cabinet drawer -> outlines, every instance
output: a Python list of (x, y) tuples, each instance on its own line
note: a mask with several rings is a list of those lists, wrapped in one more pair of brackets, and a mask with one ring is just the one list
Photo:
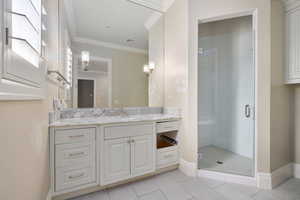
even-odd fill
[(87, 166), (89, 167), (94, 165), (95, 161), (95, 142), (93, 141), (92, 143), (82, 144), (64, 144), (56, 145), (55, 150), (55, 166), (58, 167), (72, 167), (76, 166), (78, 169), (78, 167)]
[(82, 185), (87, 184), (91, 184), (96, 182), (95, 168), (83, 168), (83, 169), (73, 170), (62, 169), (56, 170), (56, 183), (55, 188), (56, 192), (58, 192), (62, 190), (69, 189)]
[(134, 136), (152, 134), (153, 132), (153, 124), (142, 124), (138, 125), (125, 125), (109, 127), (105, 127), (104, 130), (104, 135), (105, 139), (110, 139), (119, 138), (130, 137)]
[(157, 129), (157, 133), (167, 132), (171, 131), (175, 131), (179, 129), (179, 121), (173, 121), (171, 122), (163, 122), (157, 123), (156, 127)]
[(55, 133), (55, 144), (60, 144), (77, 143), (90, 142), (95, 140), (95, 136), (96, 130), (95, 128), (86, 128), (84, 129), (76, 129), (60, 130), (56, 130)]
[(174, 148), (169, 148), (173, 150), (163, 149), (161, 149), (157, 150), (157, 164), (158, 168), (162, 167), (166, 167), (170, 165), (177, 164), (178, 162), (178, 150), (175, 146)]

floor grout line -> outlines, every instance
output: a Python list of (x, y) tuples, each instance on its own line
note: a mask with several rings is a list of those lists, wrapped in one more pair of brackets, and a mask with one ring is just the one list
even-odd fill
[[(96, 194), (90, 197), (88, 196), (89, 194), (78, 197), (69, 200), (86, 200), (91, 199), (104, 200), (112, 200), (112, 197), (117, 198), (120, 200), (134, 200), (132, 199), (139, 200), (146, 196), (156, 200), (156, 196), (160, 192), (159, 196), (164, 200), (172, 200), (179, 198), (175, 196), (178, 184), (183, 190), (177, 194), (183, 195), (184, 198), (179, 200), (199, 200), (207, 197), (208, 199), (213, 198), (215, 194), (224, 200), (233, 200), (238, 196), (247, 198), (253, 200), (256, 198), (262, 198), (270, 196), (270, 200), (282, 200), (282, 195), (290, 195), (288, 199), (295, 200), (300, 200), (300, 194), (297, 188), (300, 188), (300, 181), (297, 180), (287, 183), (288, 185), (284, 187), (278, 187), (280, 193), (274, 193), (274, 194), (269, 191), (260, 189), (254, 190), (252, 186), (240, 187), (242, 188), (233, 186), (229, 183), (215, 180), (207, 178), (203, 178), (199, 177), (192, 178), (185, 176), (178, 171), (178, 172), (172, 174), (172, 173), (168, 176), (148, 182), (144, 182), (144, 183), (140, 185), (128, 184), (123, 186), (128, 189), (123, 191), (117, 196), (111, 195), (114, 190), (119, 187), (109, 189), (105, 189), (101, 191), (95, 192)], [(190, 190), (189, 188), (185, 188), (183, 184), (197, 184), (192, 181), (198, 180), (202, 181), (199, 184), (199, 189), (203, 183), (203, 198), (202, 193), (199, 193), (198, 188), (198, 184)], [(173, 184), (177, 186), (172, 189)], [(171, 187), (166, 190), (164, 188), (166, 187)], [(175, 198), (170, 199), (172, 195)], [(140, 191), (141, 195), (137, 195)], [(205, 179), (209, 181), (205, 182)], [(97, 194), (99, 192), (99, 197)], [(216, 193), (210, 195), (211, 193)], [(159, 174), (157, 177), (159, 178)]]
[(158, 190), (162, 193), (166, 200), (169, 200), (164, 192), (160, 189)]

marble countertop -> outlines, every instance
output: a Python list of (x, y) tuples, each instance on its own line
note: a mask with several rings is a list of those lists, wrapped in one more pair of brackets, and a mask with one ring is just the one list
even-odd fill
[(49, 124), (50, 127), (59, 127), (72, 126), (93, 125), (101, 125), (119, 123), (141, 122), (156, 122), (170, 120), (179, 120), (180, 116), (177, 114), (168, 113), (170, 114), (147, 114), (137, 115), (111, 116), (91, 117), (82, 118), (78, 118), (60, 119)]

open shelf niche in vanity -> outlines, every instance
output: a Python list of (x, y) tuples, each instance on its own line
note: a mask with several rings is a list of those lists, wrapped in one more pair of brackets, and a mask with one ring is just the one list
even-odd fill
[(179, 121), (165, 121), (156, 123), (157, 143), (157, 145), (156, 168), (158, 169), (167, 167), (173, 165), (178, 164), (179, 160), (178, 141), (178, 137)]

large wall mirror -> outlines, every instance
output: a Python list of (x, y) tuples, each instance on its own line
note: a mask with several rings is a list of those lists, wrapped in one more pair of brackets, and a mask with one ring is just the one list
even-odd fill
[[(63, 34), (61, 34), (62, 52), (65, 57), (66, 62), (68, 62), (68, 55), (72, 57), (72, 69), (73, 79), (71, 95), (71, 104), (75, 108), (85, 108), (98, 107), (102, 108), (113, 107), (134, 107), (149, 106), (149, 81), (151, 81), (151, 73), (161, 66), (163, 62), (157, 61), (156, 53), (163, 53), (162, 49), (151, 48), (153, 53), (149, 52), (150, 46), (162, 46), (163, 31), (152, 31), (153, 25), (163, 18), (162, 13), (127, 0), (64, 0), (60, 5), (60, 29)], [(148, 57), (152, 54), (154, 59)], [(163, 26), (162, 22), (159, 26)]]

